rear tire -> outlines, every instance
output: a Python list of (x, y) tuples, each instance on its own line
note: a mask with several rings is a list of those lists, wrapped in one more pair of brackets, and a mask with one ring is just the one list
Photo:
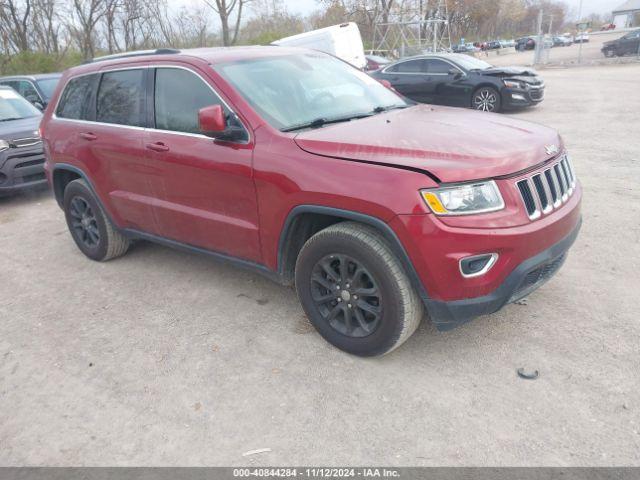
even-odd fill
[(124, 255), (130, 246), (130, 241), (117, 230), (106, 215), (85, 181), (80, 178), (69, 183), (64, 190), (63, 207), (68, 227), (73, 239), (80, 250), (90, 259), (98, 261), (106, 261)]
[(351, 221), (333, 225), (317, 233), (306, 242), (297, 259), (295, 271), (295, 283), (299, 299), (312, 324), (327, 341), (338, 348), (352, 354), (362, 356), (380, 356), (390, 352), (402, 344), (414, 333), (423, 316), (423, 305), (398, 260), (386, 243), (375, 229)]

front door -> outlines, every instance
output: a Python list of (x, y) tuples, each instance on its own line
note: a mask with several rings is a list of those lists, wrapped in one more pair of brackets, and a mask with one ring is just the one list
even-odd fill
[(164, 66), (149, 70), (152, 76), (149, 124), (153, 127), (145, 132), (144, 144), (150, 172), (145, 176), (153, 198), (153, 218), (160, 236), (186, 244), (253, 261), (260, 261), (257, 202), (252, 171), (252, 158), (253, 146), (248, 129), (245, 140), (234, 143), (218, 141), (199, 133), (198, 112), (203, 107), (219, 104), (223, 106), (230, 122), (240, 122), (208, 82), (204, 73), (176, 66)]
[[(458, 106), (468, 106), (466, 99), (464, 76), (462, 71), (448, 62), (438, 59), (426, 59), (426, 75), (430, 102), (441, 105)], [(456, 73), (451, 72), (456, 71)]]

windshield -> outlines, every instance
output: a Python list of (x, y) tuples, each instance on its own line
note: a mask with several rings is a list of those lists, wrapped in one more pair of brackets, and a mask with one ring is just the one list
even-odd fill
[(467, 55), (452, 55), (452, 59), (462, 67), (467, 70), (472, 70), (476, 69), (483, 70), (494, 67), (492, 65), (486, 62)]
[(54, 92), (60, 78), (49, 78), (47, 79), (43, 79), (37, 80), (37, 83), (44, 95), (46, 100), (50, 100)]
[(318, 53), (303, 53), (299, 54), (252, 59), (216, 65), (216, 69), (229, 83), (233, 85), (254, 109), (274, 127), (283, 130), (290, 130), (303, 125), (317, 122), (317, 126), (322, 126), (320, 119), (329, 121), (356, 117), (375, 113), (392, 108), (401, 108), (409, 105), (406, 101), (366, 74), (333, 57)]
[(0, 89), (0, 122), (5, 121), (16, 120), (40, 115), (40, 111), (13, 90), (7, 89)]

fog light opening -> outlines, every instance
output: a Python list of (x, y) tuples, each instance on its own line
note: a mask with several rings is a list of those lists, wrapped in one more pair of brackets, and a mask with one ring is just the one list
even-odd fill
[(498, 254), (494, 253), (490, 253), (486, 254), (476, 255), (463, 258), (459, 261), (459, 265), (460, 271), (463, 277), (468, 278), (480, 276), (486, 274), (491, 269), (498, 259)]

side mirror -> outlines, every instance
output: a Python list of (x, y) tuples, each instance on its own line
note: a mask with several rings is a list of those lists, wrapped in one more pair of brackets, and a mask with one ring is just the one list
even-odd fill
[(454, 76), (454, 79), (458, 79), (458, 78), (462, 77), (462, 72), (459, 70), (455, 68), (451, 68), (448, 72), (449, 74)]
[(384, 87), (393, 91), (395, 91), (395, 90), (392, 85), (389, 81), (384, 79), (379, 79), (381, 80), (378, 80), (380, 84), (382, 84)]
[(35, 107), (41, 111), (44, 111), (45, 107), (43, 104), (38, 101), (36, 101), (32, 103)]
[(198, 115), (199, 129), (202, 134), (215, 138), (220, 136), (225, 131), (227, 126), (224, 112), (221, 105), (214, 105), (206, 107), (199, 110)]
[(205, 135), (220, 141), (226, 141), (231, 142), (244, 141), (248, 139), (246, 129), (240, 125), (235, 114), (231, 114), (230, 123), (228, 123), (224, 110), (221, 105), (213, 105), (199, 109), (198, 116), (199, 128), (201, 133)]

